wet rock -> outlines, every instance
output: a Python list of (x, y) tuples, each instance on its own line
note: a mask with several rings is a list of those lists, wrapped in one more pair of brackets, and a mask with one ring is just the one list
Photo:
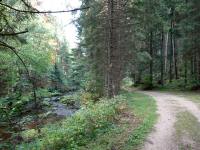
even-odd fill
[(73, 108), (67, 107), (64, 105), (58, 102), (52, 102), (53, 112), (54, 113), (59, 116), (67, 116), (65, 117), (73, 115), (73, 114), (78, 110)]
[(71, 92), (68, 93), (62, 96), (55, 96), (50, 98), (49, 101), (49, 102), (51, 106), (51, 111), (50, 109), (51, 114), (56, 114), (57, 116), (64, 117), (68, 117), (73, 115), (80, 107), (80, 103), (73, 101), (71, 102), (73, 103), (67, 104), (66, 105), (60, 102), (59, 102), (63, 97), (68, 96), (74, 94)]
[(53, 97), (49, 100), (54, 101), (59, 101), (60, 99), (60, 97)]
[(50, 101), (52, 99), (50, 98), (44, 98), (44, 101)]

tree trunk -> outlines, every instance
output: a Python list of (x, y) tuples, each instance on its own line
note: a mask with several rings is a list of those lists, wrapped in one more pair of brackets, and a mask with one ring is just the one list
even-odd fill
[(194, 55), (192, 55), (190, 59), (190, 63), (191, 65), (190, 69), (190, 73), (193, 78), (194, 74)]
[(197, 52), (197, 79), (200, 84), (200, 52)]
[(149, 44), (150, 48), (150, 54), (151, 58), (150, 63), (150, 82), (152, 87), (153, 85), (153, 33), (151, 30), (150, 35), (150, 46)]
[(185, 76), (184, 74), (185, 78), (184, 76), (185, 80), (185, 86), (186, 86), (188, 81), (187, 80), (187, 71), (188, 73), (187, 68), (187, 62), (186, 58), (184, 64), (185, 72)]
[(108, 9), (109, 27), (109, 37), (108, 46), (109, 44), (108, 51), (108, 58), (107, 64), (108, 62), (107, 80), (107, 90), (106, 95), (111, 98), (118, 94), (120, 89), (121, 75), (121, 64), (122, 66), (120, 51), (120, 34), (119, 30), (120, 26), (120, 17), (115, 17), (120, 15), (120, 9), (121, 11), (120, 5), (120, 1), (118, 0), (108, 0)]
[(161, 37), (160, 50), (161, 55), (160, 59), (161, 63), (160, 61), (161, 65), (161, 80), (160, 78), (162, 87), (164, 84), (164, 52), (163, 54), (164, 50), (164, 32), (162, 31), (161, 33)]
[(197, 68), (198, 64), (198, 57), (195, 52), (194, 61), (194, 72), (195, 80), (198, 81), (198, 66)]
[(142, 76), (142, 70), (139, 69), (137, 78), (136, 79), (136, 85), (137, 85), (141, 84)]
[(173, 20), (171, 20), (171, 27), (170, 31), (171, 29), (170, 34), (170, 63), (169, 76), (170, 84), (172, 82), (173, 78), (173, 69), (172, 71), (173, 65)]
[(164, 70), (166, 74), (167, 72), (167, 68), (168, 54), (168, 43), (169, 39), (169, 35), (168, 31), (165, 35), (164, 40), (165, 38), (165, 42), (164, 55)]
[(177, 64), (178, 58), (178, 53), (176, 47), (176, 39), (174, 35), (173, 37), (173, 50), (174, 56), (173, 54), (174, 58), (174, 66), (175, 78), (177, 81), (178, 77), (178, 68)]

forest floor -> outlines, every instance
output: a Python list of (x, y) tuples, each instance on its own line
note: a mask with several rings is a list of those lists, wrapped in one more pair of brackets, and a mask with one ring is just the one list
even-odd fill
[(186, 150), (191, 149), (200, 150), (200, 118), (199, 95), (183, 93), (173, 94), (175, 93), (164, 92), (150, 91), (146, 91), (141, 93), (151, 96), (156, 100), (158, 109), (157, 112), (159, 116), (158, 120), (154, 127), (153, 131), (149, 135), (144, 144), (143, 150), (177, 150), (181, 149)]

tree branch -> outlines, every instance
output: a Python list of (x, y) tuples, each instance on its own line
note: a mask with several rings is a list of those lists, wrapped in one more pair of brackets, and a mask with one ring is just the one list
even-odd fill
[(15, 35), (24, 34), (28, 32), (28, 30), (24, 30), (26, 31), (17, 32), (7, 33), (1, 33), (0, 31), (0, 36), (14, 36)]
[(35, 108), (37, 111), (37, 98), (36, 91), (36, 87), (34, 82), (31, 78), (29, 70), (27, 66), (21, 57), (18, 53), (16, 49), (13, 47), (2, 41), (0, 41), (0, 46), (6, 47), (7, 48), (11, 50), (18, 58), (21, 62), (25, 69), (28, 77), (29, 82), (32, 84), (33, 95), (35, 104)]
[(4, 42), (0, 41), (0, 46), (1, 46), (5, 47), (11, 50), (19, 59), (22, 63), (29, 77), (29, 74), (30, 76), (28, 68), (23, 60), (19, 55), (14, 47), (11, 46)]
[(24, 0), (21, 0), (25, 6), (39, 12), (36, 8), (32, 7), (29, 3)]
[(64, 11), (66, 10), (58, 11), (33, 11), (29, 10), (31, 11), (27, 10), (22, 10), (12, 7), (11, 6), (0, 2), (0, 6), (1, 5), (15, 11), (22, 13), (38, 14), (42, 14), (57, 13), (65, 13), (79, 11), (91, 8), (89, 7), (77, 8), (69, 10)]
[[(29, 70), (27, 66), (21, 57), (18, 53), (16, 49), (13, 47), (2, 41), (0, 41), (0, 46), (1, 46), (5, 47), (9, 49), (16, 55), (23, 65), (27, 73), (28, 79), (30, 83), (32, 86), (33, 97), (34, 99), (35, 107), (34, 109), (36, 117), (36, 122), (38, 118), (39, 118), (37, 113), (38, 109), (37, 99), (37, 95), (36, 90), (37, 88), (35, 84), (35, 81), (31, 78)], [(37, 125), (38, 134), (40, 131), (40, 130)]]

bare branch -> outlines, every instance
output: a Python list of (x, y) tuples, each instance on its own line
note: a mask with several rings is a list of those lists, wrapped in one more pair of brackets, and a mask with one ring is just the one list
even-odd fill
[(21, 0), (26, 7), (31, 8), (33, 7), (29, 5), (25, 0)]
[(21, 34), (24, 34), (28, 32), (28, 30), (24, 30), (26, 31), (17, 32), (7, 33), (1, 33), (0, 31), (0, 36), (13, 36)]
[(31, 11), (26, 10), (22, 10), (12, 7), (11, 6), (0, 2), (0, 6), (1, 5), (15, 11), (22, 13), (38, 14), (43, 14), (58, 13), (65, 13), (79, 11), (89, 9), (90, 7), (77, 8), (69, 10), (55, 11), (33, 11), (29, 10)]
[(11, 50), (19, 59), (22, 63), (26, 71), (28, 76), (30, 76), (28, 68), (22, 58), (20, 57), (15, 48), (11, 46), (4, 42), (0, 41), (0, 46), (2, 46), (7, 48)]
[(26, 7), (29, 8), (33, 9), (34, 10), (40, 12), (35, 8), (33, 7), (28, 3), (24, 0), (21, 0)]

